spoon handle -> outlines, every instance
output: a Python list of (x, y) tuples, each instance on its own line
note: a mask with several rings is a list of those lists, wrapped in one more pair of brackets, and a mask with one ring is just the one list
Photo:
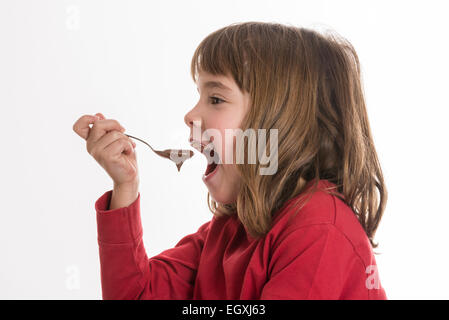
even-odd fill
[(144, 143), (148, 146), (156, 153), (157, 153), (156, 150), (155, 150), (150, 146), (152, 145), (150, 145), (146, 142), (145, 141), (133, 136), (126, 134), (125, 135), (129, 137), (140, 141)]

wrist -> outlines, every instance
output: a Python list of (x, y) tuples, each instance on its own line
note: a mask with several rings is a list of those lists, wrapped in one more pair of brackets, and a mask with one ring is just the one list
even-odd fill
[(137, 179), (129, 182), (118, 184), (114, 182), (113, 185), (113, 190), (119, 191), (122, 193), (130, 193), (138, 191), (139, 187), (139, 180)]
[(114, 184), (110, 203), (109, 210), (114, 210), (114, 209), (126, 207), (132, 204), (137, 199), (139, 191), (138, 182), (134, 182), (136, 183), (124, 184), (118, 185)]

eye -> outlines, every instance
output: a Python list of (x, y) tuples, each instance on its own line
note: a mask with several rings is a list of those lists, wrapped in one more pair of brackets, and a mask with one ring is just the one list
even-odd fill
[(210, 99), (212, 104), (219, 104), (225, 101), (217, 97), (209, 97), (209, 100)]

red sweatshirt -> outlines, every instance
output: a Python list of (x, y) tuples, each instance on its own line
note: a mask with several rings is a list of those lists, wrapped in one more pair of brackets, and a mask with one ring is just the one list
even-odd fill
[(142, 228), (140, 214), (140, 192), (136, 201), (127, 207), (108, 210), (112, 191), (108, 191), (97, 200), (95, 204), (97, 222), (103, 299), (386, 299), (386, 294), (380, 283), (375, 260), (368, 238), (352, 210), (337, 197), (328, 194), (321, 189), (333, 184), (326, 180), (319, 180), (318, 189), (302, 209), (292, 218), (293, 201), (297, 198), (289, 199), (274, 217), (272, 229), (263, 239), (250, 238), (237, 216), (218, 218), (214, 217), (199, 227), (198, 231), (181, 239), (176, 246), (148, 259), (142, 240)]

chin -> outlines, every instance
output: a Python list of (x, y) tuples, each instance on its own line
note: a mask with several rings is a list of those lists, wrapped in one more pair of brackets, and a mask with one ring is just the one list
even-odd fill
[(216, 192), (209, 190), (210, 194), (214, 201), (215, 201), (220, 204), (224, 205), (225, 204), (231, 204), (235, 202), (237, 198), (236, 195), (228, 194), (221, 192), (220, 191)]

